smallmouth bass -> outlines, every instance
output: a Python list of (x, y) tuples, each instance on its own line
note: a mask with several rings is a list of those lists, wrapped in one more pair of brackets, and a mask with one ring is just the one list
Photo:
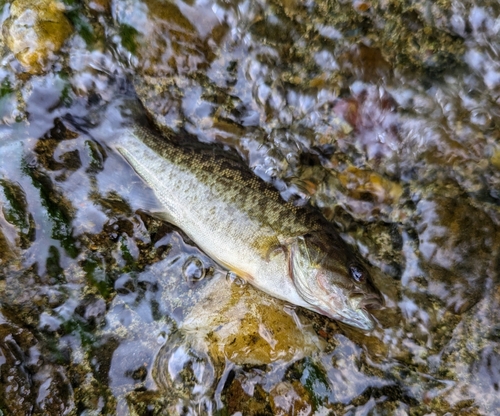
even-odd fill
[(115, 148), (154, 192), (164, 209), (161, 217), (179, 228), (216, 262), (270, 295), (296, 305), (303, 307), (364, 330), (372, 330), (374, 325), (367, 309), (383, 306), (383, 297), (374, 285), (370, 276), (357, 257), (323, 216), (310, 206), (300, 207), (284, 201), (277, 190), (258, 177), (237, 157), (215, 146), (209, 146), (199, 142), (186, 143), (161, 136), (144, 127), (134, 127), (119, 138)]

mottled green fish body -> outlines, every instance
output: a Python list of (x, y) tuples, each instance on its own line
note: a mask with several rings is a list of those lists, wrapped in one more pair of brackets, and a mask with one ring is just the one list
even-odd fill
[(178, 227), (215, 261), (270, 295), (364, 329), (370, 329), (374, 326), (365, 306), (380, 306), (383, 298), (372, 283), (368, 273), (327, 221), (311, 207), (299, 207), (283, 200), (277, 190), (259, 178), (235, 156), (217, 147), (195, 142), (185, 143), (160, 136), (145, 128), (137, 127), (127, 131), (118, 141), (116, 148), (138, 174), (152, 189), (163, 207), (163, 215), (166, 220)]

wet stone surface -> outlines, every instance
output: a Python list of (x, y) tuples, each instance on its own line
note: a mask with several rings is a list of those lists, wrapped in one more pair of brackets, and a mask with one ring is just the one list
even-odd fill
[(60, 50), (63, 44), (72, 31), (72, 27), (64, 12), (65, 6), (57, 1), (45, 0), (18, 0), (11, 2), (9, 18), (4, 22), (3, 29), (6, 44), (23, 66), (27, 72), (34, 74), (42, 72), (49, 62)]
[[(161, 415), (165, 414), (320, 415), (330, 414), (439, 415), (491, 415), (500, 407), (500, 12), (498, 1), (383, 2), (303, 1), (162, 1), (152, 0), (78, 1), (1, 1), (0, 70), (0, 414), (51, 415)], [(189, 132), (202, 141), (231, 147), (258, 176), (275, 185), (285, 199), (315, 205), (362, 257), (387, 302), (385, 308), (374, 312), (377, 327), (369, 334), (267, 296), (218, 266), (178, 230), (155, 214), (160, 207), (153, 194), (113, 148), (127, 126), (154, 122), (163, 133), (175, 138)]]

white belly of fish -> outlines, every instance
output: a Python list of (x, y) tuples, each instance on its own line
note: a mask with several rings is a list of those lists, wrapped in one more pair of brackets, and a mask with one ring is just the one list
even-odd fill
[(260, 239), (278, 237), (274, 231), (261, 226), (250, 218), (245, 212), (229, 202), (234, 195), (228, 195), (227, 192), (246, 192), (234, 184), (226, 190), (201, 182), (194, 173), (158, 156), (155, 152), (132, 134), (123, 136), (116, 146), (118, 150), (144, 181), (151, 187), (164, 209), (163, 215), (167, 221), (178, 227), (202, 249), (210, 257), (256, 287), (273, 296), (300, 306), (309, 306), (298, 294), (289, 274), (287, 255), (283, 250), (274, 250), (264, 257), (252, 244)]

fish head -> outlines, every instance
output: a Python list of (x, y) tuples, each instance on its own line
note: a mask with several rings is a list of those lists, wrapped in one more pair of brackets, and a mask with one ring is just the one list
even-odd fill
[(368, 271), (342, 241), (338, 241), (334, 244), (327, 238), (312, 234), (296, 237), (289, 248), (289, 260), (290, 274), (298, 292), (308, 305), (310, 309), (339, 321), (364, 330), (371, 330), (375, 327), (371, 316), (367, 309), (377, 309), (383, 306), (384, 302), (383, 296), (375, 286)]

